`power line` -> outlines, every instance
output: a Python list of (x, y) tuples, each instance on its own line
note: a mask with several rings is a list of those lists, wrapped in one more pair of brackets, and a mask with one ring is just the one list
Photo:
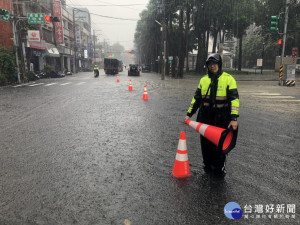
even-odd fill
[[(117, 5), (112, 3), (99, 0), (95, 0), (95, 1), (103, 3), (110, 4), (112, 6), (117, 6)], [(124, 6), (122, 6), (122, 7), (130, 9), (135, 11), (139, 11), (139, 10), (128, 7)]]
[(101, 14), (89, 13), (92, 15), (102, 17), (113, 19), (124, 20), (134, 21), (138, 21), (138, 19), (123, 18), (115, 17), (100, 15)]
[[(134, 21), (138, 21), (139, 19), (126, 18), (114, 17), (102, 15), (89, 12), (85, 11), (84, 12), (91, 14), (89, 15), (93, 15), (101, 17), (113, 19), (124, 20)], [(71, 7), (75, 9), (79, 9), (74, 7), (73, 7), (70, 5), (65, 5)]]
[(72, 5), (75, 6), (110, 6), (108, 7), (117, 6), (121, 7), (130, 6), (135, 6), (140, 5), (144, 6), (146, 4), (132, 4), (128, 5)]

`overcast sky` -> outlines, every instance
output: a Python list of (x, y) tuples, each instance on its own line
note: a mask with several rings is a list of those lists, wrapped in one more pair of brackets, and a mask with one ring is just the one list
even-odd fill
[[(136, 27), (137, 22), (140, 18), (139, 15), (147, 6), (149, 0), (86, 0), (67, 0), (67, 6), (79, 8), (88, 8), (90, 13), (99, 15), (100, 16), (91, 15), (92, 33), (94, 29), (96, 34), (99, 37), (101, 42), (105, 39), (111, 45), (117, 42), (124, 46), (126, 50), (133, 49), (134, 45), (133, 43), (134, 39), (134, 35)], [(122, 19), (105, 18), (101, 16), (113, 17)]]

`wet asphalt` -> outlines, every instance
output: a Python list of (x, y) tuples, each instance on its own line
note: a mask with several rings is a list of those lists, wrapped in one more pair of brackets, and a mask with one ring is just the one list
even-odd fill
[[(157, 73), (141, 73), (141, 77), (128, 77), (126, 71), (119, 73), (120, 83), (116, 82), (117, 76), (107, 76), (101, 71), (99, 78), (94, 78), (91, 73), (80, 73), (58, 79), (44, 79), (18, 86), (0, 87), (0, 185), (0, 224), (127, 224), (162, 224), (299, 224), (300, 189), (299, 162), (299, 108), (300, 96), (299, 87), (279, 87), (275, 81), (238, 81), (241, 103), (238, 141), (235, 149), (230, 152), (226, 162), (228, 175), (222, 180), (204, 172), (200, 147), (199, 134), (182, 122), (197, 86), (200, 77), (187, 76), (181, 80), (166, 78), (163, 82)], [(173, 168), (179, 137), (181, 131), (185, 131), (191, 175), (186, 179), (176, 179), (170, 174)], [(224, 214), (224, 206), (229, 202), (237, 202), (245, 212), (245, 205), (254, 207), (248, 219), (230, 220)], [(254, 208), (258, 205), (266, 205), (274, 204), (274, 213), (255, 213)], [(149, 101), (142, 101), (144, 85), (147, 85)], [(275, 213), (277, 205), (284, 205), (286, 211)], [(287, 204), (296, 206), (295, 213), (287, 211)], [(128, 91), (129, 79), (132, 80), (133, 91)]]

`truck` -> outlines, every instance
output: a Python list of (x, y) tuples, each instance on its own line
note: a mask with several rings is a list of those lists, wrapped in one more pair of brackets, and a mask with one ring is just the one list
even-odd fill
[(113, 75), (118, 74), (119, 70), (119, 60), (115, 58), (104, 58), (104, 68), (105, 74), (109, 74)]
[(119, 72), (123, 72), (123, 64), (122, 60), (119, 60)]

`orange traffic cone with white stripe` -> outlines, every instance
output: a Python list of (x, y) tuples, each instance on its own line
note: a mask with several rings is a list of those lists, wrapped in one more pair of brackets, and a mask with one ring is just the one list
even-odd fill
[(186, 122), (189, 126), (193, 128), (199, 133), (215, 145), (220, 149), (221, 149), (224, 154), (226, 154), (235, 147), (237, 136), (237, 130), (233, 131), (232, 128), (226, 129), (221, 128), (194, 121), (188, 120)]
[(129, 86), (128, 90), (131, 91), (133, 90), (132, 84), (130, 79)]
[(172, 173), (173, 176), (177, 178), (185, 178), (189, 176), (190, 174), (189, 164), (188, 157), (186, 141), (186, 137), (185, 132), (181, 131), (177, 151), (174, 165)]
[(117, 76), (117, 82), (121, 81), (119, 80), (119, 76)]
[(148, 100), (147, 86), (146, 84), (144, 87), (143, 101), (144, 100)]

